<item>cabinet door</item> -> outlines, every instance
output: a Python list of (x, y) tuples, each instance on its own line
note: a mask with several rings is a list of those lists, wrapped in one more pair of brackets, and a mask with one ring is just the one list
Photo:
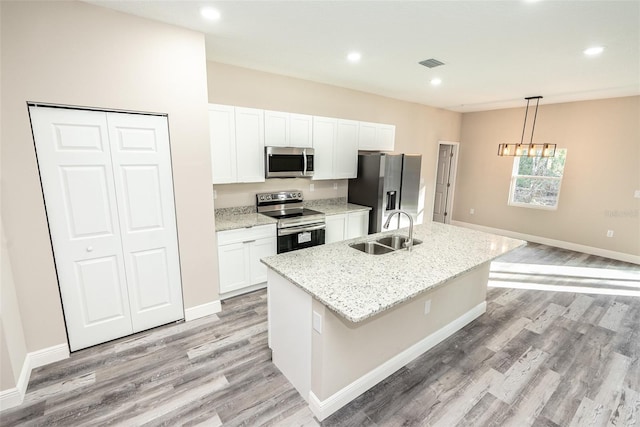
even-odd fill
[(325, 236), (325, 243), (332, 243), (341, 241), (345, 239), (345, 235), (347, 216), (344, 214), (339, 214), (335, 215), (327, 215), (325, 218), (326, 223)]
[(289, 141), (289, 113), (272, 111), (264, 111), (264, 128), (265, 146), (284, 146), (282, 147), (290, 146)]
[[(334, 148), (336, 143), (337, 131), (337, 119), (321, 117), (313, 117), (313, 146), (315, 155), (314, 158), (314, 173), (313, 180), (334, 179)], [(356, 148), (356, 159), (357, 157), (357, 146)]]
[(358, 144), (359, 150), (379, 150), (376, 146), (376, 137), (377, 123), (359, 122), (359, 127)]
[(133, 333), (121, 241), (111, 157), (109, 149), (106, 115), (102, 112), (39, 107), (29, 107), (30, 114), (54, 255), (70, 347), (73, 351)]
[(264, 110), (235, 107), (235, 136), (236, 146), (237, 182), (265, 182), (264, 163)]
[(369, 218), (369, 211), (359, 211), (357, 212), (352, 212), (348, 214), (347, 229), (346, 235), (346, 239), (348, 239), (366, 236), (368, 234)]
[(244, 243), (233, 243), (235, 244), (221, 245), (218, 249), (220, 288), (220, 293), (224, 293), (236, 290), (250, 285), (250, 267), (248, 263), (249, 257), (249, 245)]
[(110, 146), (117, 199), (127, 284), (134, 333), (140, 331), (184, 318), (178, 248), (167, 117), (118, 113), (107, 113)]
[(212, 174), (213, 184), (237, 182), (236, 158), (235, 125), (234, 111), (234, 107), (221, 105), (212, 105), (209, 106), (209, 126), (211, 150)]
[(334, 163), (333, 179), (343, 179), (356, 178), (357, 173), (359, 124), (357, 121), (343, 120), (337, 120), (337, 135), (334, 153)]
[(378, 124), (376, 133), (376, 137), (375, 144), (378, 150), (385, 151), (393, 151), (395, 142), (395, 125)]
[(289, 116), (290, 123), (289, 132), (289, 145), (295, 147), (305, 147), (312, 148), (312, 116), (292, 113)]
[(254, 242), (250, 243), (250, 268), (251, 274), (250, 285), (253, 285), (266, 282), (267, 280), (267, 268), (260, 260), (265, 257), (269, 256), (276, 255), (277, 251), (277, 241), (276, 237), (259, 239)]

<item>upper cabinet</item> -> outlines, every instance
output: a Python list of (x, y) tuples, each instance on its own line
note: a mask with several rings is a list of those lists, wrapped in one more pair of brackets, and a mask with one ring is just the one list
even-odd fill
[(357, 177), (357, 166), (358, 150), (393, 151), (394, 147), (395, 125), (390, 125), (324, 117), (214, 104), (209, 104), (209, 122), (213, 184), (265, 182), (265, 146), (315, 148), (314, 180), (339, 179), (348, 179)]
[(212, 164), (212, 176), (214, 184), (245, 182), (265, 182), (264, 163), (264, 114), (263, 110), (222, 105), (209, 104), (209, 121)]
[(314, 180), (331, 179), (347, 179), (357, 177), (358, 140), (359, 122), (355, 121), (321, 117), (313, 117), (313, 146), (315, 154), (315, 163)]
[(300, 114), (272, 111), (264, 111), (264, 118), (265, 146), (295, 147), (312, 147), (312, 116)]
[(359, 122), (359, 127), (358, 150), (385, 151), (393, 151), (395, 143), (395, 126), (386, 124), (363, 122)]

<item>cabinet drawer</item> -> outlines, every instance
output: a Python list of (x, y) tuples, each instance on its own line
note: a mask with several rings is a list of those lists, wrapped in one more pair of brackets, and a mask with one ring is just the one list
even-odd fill
[(246, 228), (222, 231), (217, 232), (218, 245), (221, 245), (246, 242), (263, 238), (276, 237), (276, 224), (269, 224), (267, 225), (255, 226), (250, 228)]

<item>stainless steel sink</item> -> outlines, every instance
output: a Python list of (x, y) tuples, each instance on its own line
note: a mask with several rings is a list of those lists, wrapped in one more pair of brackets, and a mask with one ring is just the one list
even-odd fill
[[(375, 241), (381, 244), (392, 248), (396, 250), (405, 248), (405, 244), (408, 240), (408, 237), (400, 235), (392, 235), (386, 236), (381, 238)], [(413, 239), (413, 246), (417, 245), (422, 243), (422, 241), (417, 239)]]
[(385, 254), (394, 251), (394, 249), (390, 247), (382, 245), (376, 242), (364, 242), (360, 243), (350, 244), (349, 246), (357, 250), (364, 252), (368, 254), (379, 255)]

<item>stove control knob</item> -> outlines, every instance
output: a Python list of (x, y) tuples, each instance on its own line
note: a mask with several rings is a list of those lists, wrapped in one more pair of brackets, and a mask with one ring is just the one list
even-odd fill
[(264, 196), (262, 195), (261, 195), (259, 196), (259, 200), (262, 200), (260, 201), (264, 200)]
[(297, 193), (297, 197), (302, 197), (302, 195), (299, 191), (299, 193)]
[(265, 196), (266, 200), (270, 200), (271, 199), (271, 195), (267, 195)]

